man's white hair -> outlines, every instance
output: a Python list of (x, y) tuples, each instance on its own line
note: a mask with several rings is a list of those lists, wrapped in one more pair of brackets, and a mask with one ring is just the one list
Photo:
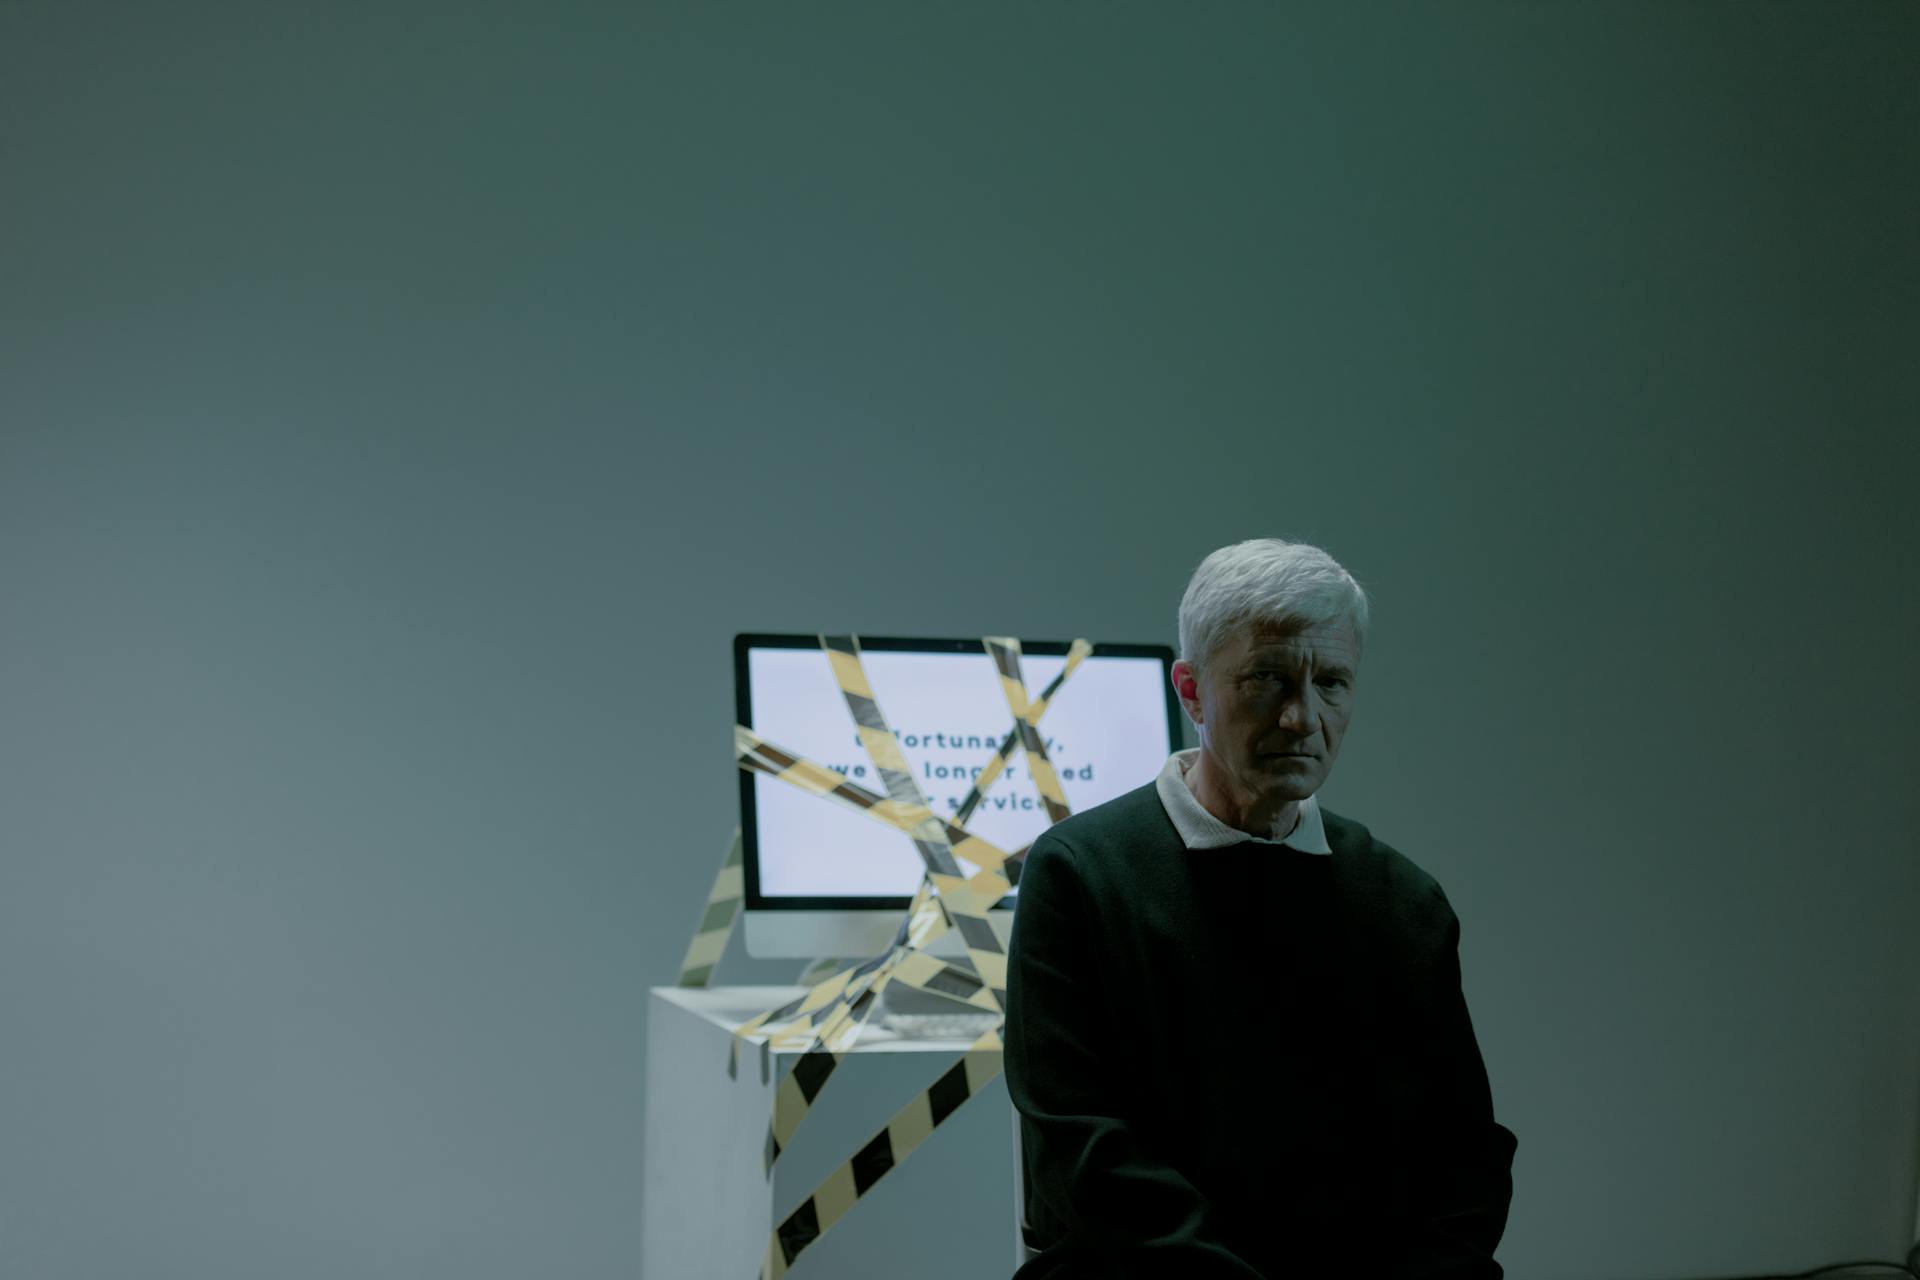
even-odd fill
[(1368, 597), (1355, 579), (1323, 549), (1306, 544), (1262, 537), (1223, 547), (1208, 555), (1197, 568), (1182, 598), (1178, 619), (1181, 656), (1198, 670), (1236, 631), (1266, 622), (1288, 629), (1347, 620), (1352, 625), (1358, 649), (1364, 646), (1368, 616)]

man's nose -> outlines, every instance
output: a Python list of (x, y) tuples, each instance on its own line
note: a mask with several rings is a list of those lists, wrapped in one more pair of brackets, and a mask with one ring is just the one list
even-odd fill
[(1301, 736), (1309, 734), (1317, 728), (1317, 713), (1312, 704), (1313, 699), (1310, 694), (1303, 693), (1285, 698), (1280, 711), (1279, 720), (1280, 726)]

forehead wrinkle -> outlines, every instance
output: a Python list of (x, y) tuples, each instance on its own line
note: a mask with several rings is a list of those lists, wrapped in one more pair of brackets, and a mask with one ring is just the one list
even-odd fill
[(1297, 635), (1285, 635), (1254, 642), (1246, 648), (1246, 657), (1273, 660), (1276, 655), (1326, 666), (1332, 662), (1344, 662), (1344, 655), (1351, 647), (1335, 641), (1329, 645), (1318, 645)]
[(1298, 636), (1258, 641), (1249, 647), (1246, 660), (1297, 666), (1308, 665), (1327, 670), (1335, 670), (1342, 674), (1351, 674), (1351, 665), (1343, 655), (1348, 646), (1338, 644), (1318, 646), (1311, 643), (1300, 644)]

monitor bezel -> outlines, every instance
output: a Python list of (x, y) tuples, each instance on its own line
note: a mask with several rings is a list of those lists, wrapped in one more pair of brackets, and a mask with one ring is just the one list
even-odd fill
[[(764, 897), (760, 891), (756, 804), (754, 790), (755, 771), (736, 766), (739, 777), (740, 814), (743, 849), (744, 909), (750, 911), (904, 911), (911, 901), (910, 896), (796, 896)], [(736, 723), (753, 728), (747, 656), (752, 649), (820, 649), (820, 636), (791, 633), (736, 633), (734, 640)], [(1156, 658), (1162, 665), (1162, 690), (1166, 705), (1170, 753), (1181, 749), (1184, 715), (1172, 685), (1171, 668), (1176, 656), (1172, 647), (1160, 644), (1096, 643), (1088, 657)], [(871, 636), (857, 636), (860, 649), (878, 652), (984, 653), (981, 637), (962, 639)], [(1070, 650), (1070, 642), (1021, 639), (1022, 655), (1063, 657)], [(998, 906), (1009, 907), (1015, 899), (1011, 896), (1002, 899)]]

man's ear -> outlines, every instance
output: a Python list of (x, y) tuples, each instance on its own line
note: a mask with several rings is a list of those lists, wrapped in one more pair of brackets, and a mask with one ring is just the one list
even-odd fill
[(1171, 675), (1173, 687), (1192, 720), (1198, 725), (1204, 720), (1197, 688), (1197, 674), (1192, 664), (1182, 658), (1173, 664)]

